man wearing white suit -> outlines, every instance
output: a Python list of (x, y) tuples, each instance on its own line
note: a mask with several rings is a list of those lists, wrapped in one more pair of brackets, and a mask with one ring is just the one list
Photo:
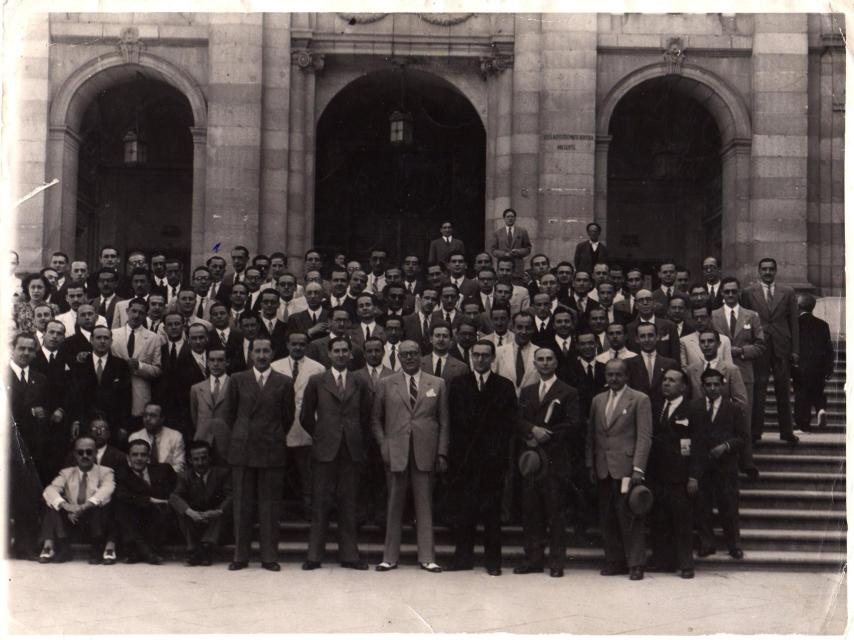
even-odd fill
[(126, 310), (128, 323), (112, 330), (112, 352), (116, 357), (127, 360), (131, 375), (131, 388), (132, 398), (131, 415), (133, 420), (138, 423), (142, 418), (144, 406), (152, 399), (152, 384), (161, 374), (161, 337), (142, 326), (148, 312), (148, 304), (143, 298), (134, 298), (129, 303)]
[(528, 310), (516, 313), (513, 320), (513, 328), (514, 338), (513, 342), (497, 348), (496, 353), (495, 372), (515, 383), (517, 398), (523, 387), (539, 382), (539, 376), (534, 365), (534, 354), (537, 348), (531, 341), (534, 331), (534, 315)]
[(225, 464), (230, 438), (230, 431), (225, 418), (229, 415), (228, 406), (228, 388), (229, 377), (226, 372), (226, 352), (224, 347), (218, 345), (208, 348), (206, 361), (210, 374), (207, 379), (190, 386), (190, 415), (194, 430), (193, 441), (204, 441), (211, 444), (214, 463), (220, 465)]
[(449, 409), (445, 381), (420, 370), (421, 355), (419, 345), (408, 339), (400, 347), (402, 370), (379, 381), (374, 398), (371, 425), (390, 477), (387, 524), (383, 560), (375, 569), (379, 572), (397, 568), (401, 538), (401, 525), (408, 487), (411, 481), (417, 527), (418, 559), (422, 569), (433, 573), (441, 572), (441, 567), (435, 563), (431, 497), (433, 474), (446, 472), (449, 441)]
[(150, 445), (150, 457), (152, 464), (161, 463), (169, 464), (177, 474), (183, 473), (185, 466), (185, 450), (183, 436), (179, 431), (163, 426), (163, 411), (161, 405), (149, 401), (145, 406), (143, 414), (143, 420), (144, 428), (131, 434), (128, 442), (135, 440), (144, 440)]

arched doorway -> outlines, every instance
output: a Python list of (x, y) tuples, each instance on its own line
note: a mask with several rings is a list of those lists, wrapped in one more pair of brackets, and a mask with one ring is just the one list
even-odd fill
[(707, 255), (719, 256), (721, 252), (721, 223), (722, 219), (720, 133), (713, 117), (698, 101), (679, 90), (680, 76), (666, 76), (648, 80), (636, 86), (620, 100), (611, 118), (609, 133), (611, 137), (608, 160), (607, 244), (618, 257), (628, 264), (639, 265), (647, 271), (654, 271), (662, 259), (668, 257), (692, 269)]
[[(91, 265), (97, 264), (97, 250), (104, 244), (113, 244), (124, 257), (131, 250), (143, 250), (149, 255), (157, 251), (181, 259), (186, 266), (190, 262), (193, 187), (193, 141), (190, 129), (193, 125), (193, 116), (187, 97), (170, 85), (138, 73), (132, 79), (106, 88), (93, 97), (81, 120), (77, 194), (77, 256), (87, 255)], [(146, 157), (140, 161), (125, 159), (125, 136), (131, 131), (137, 132)]]
[[(426, 258), (429, 241), (437, 236), (442, 220), (452, 220), (458, 237), (463, 239), (470, 255), (482, 247), (484, 235), (485, 157), (485, 129), (473, 105), (454, 86), (436, 75), (408, 68), (403, 73), (399, 68), (370, 73), (350, 83), (333, 98), (318, 121), (315, 205), (315, 245), (326, 252), (340, 251), (364, 261), (373, 246), (384, 246), (394, 262), (411, 252)], [(403, 106), (412, 117), (413, 139), (411, 145), (395, 146), (390, 141), (389, 115), (401, 106), (402, 78), (405, 95)]]

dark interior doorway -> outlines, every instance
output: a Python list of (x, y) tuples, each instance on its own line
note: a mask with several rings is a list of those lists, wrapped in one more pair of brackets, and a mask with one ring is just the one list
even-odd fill
[(697, 101), (680, 93), (677, 76), (666, 76), (646, 81), (633, 89), (618, 103), (611, 119), (609, 132), (612, 137), (608, 159), (607, 225), (606, 243), (622, 263), (642, 266), (647, 273), (652, 273), (663, 259), (669, 257), (686, 266), (698, 277), (701, 260), (707, 255), (721, 256), (721, 140), (717, 126), (711, 114)]
[(389, 115), (401, 106), (401, 69), (395, 68), (368, 74), (346, 86), (323, 111), (317, 131), (315, 246), (330, 255), (336, 251), (365, 262), (372, 248), (380, 245), (388, 250), (390, 262), (397, 262), (410, 251), (426, 259), (429, 241), (438, 236), (441, 221), (452, 220), (457, 236), (463, 239), (470, 257), (484, 245), (485, 131), (479, 115), (466, 97), (444, 80), (433, 74), (406, 68), (404, 109), (413, 116), (413, 143), (406, 147), (396, 147), (390, 143)]
[[(193, 143), (190, 129), (193, 125), (193, 115), (187, 98), (169, 84), (147, 78), (139, 71), (133, 80), (115, 85), (97, 95), (88, 107), (81, 124), (81, 142), (79, 154), (77, 236), (78, 253), (88, 257), (90, 268), (97, 264), (98, 248), (105, 244), (115, 245), (124, 260), (130, 250), (144, 250), (149, 256), (156, 251), (182, 259), (185, 266), (189, 265), (191, 243)], [(137, 130), (146, 147), (147, 161), (138, 163), (125, 163), (125, 136), (131, 128)]]

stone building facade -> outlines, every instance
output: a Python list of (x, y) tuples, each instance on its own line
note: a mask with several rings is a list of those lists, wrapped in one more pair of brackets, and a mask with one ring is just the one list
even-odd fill
[[(251, 14), (110, 14), (60, 13), (30, 16), (20, 30), (17, 100), (10, 121), (17, 124), (12, 188), (14, 200), (55, 179), (59, 182), (18, 205), (16, 245), (24, 268), (35, 268), (55, 249), (80, 256), (82, 239), (80, 176), (91, 106), (99, 95), (140, 78), (181, 95), (188, 119), (186, 225), (165, 225), (194, 265), (204, 260), (216, 244), (243, 244), (263, 252), (286, 249), (295, 270), (318, 236), (319, 123), (340, 93), (374, 77), (374, 91), (384, 83), (398, 89), (393, 71), (405, 67), (424, 96), (435, 86), (463, 97), (478, 116), (483, 130), (483, 165), (477, 211), (468, 211), (483, 242), (500, 223), (503, 208), (514, 206), (536, 249), (569, 260), (589, 221), (599, 221), (610, 246), (639, 257), (672, 231), (674, 246), (691, 245), (682, 253), (698, 278), (700, 258), (713, 246), (724, 256), (724, 270), (752, 281), (757, 259), (769, 255), (779, 260), (781, 280), (826, 296), (844, 296), (844, 192), (843, 169), (845, 58), (843, 17), (827, 14), (348, 14), (333, 13)], [(703, 162), (714, 168), (702, 179), (713, 195), (702, 203), (706, 213), (613, 208), (614, 179), (626, 158), (616, 156), (615, 120), (631, 135), (641, 134), (626, 100), (656, 111), (656, 96), (699, 111), (713, 135)], [(659, 179), (697, 164), (676, 133), (651, 156)], [(103, 232), (89, 237), (89, 243), (112, 242), (132, 248)], [(122, 210), (94, 213), (113, 217), (112, 230), (123, 224)], [(628, 234), (615, 220), (630, 219), (636, 230)], [(697, 234), (705, 214), (710, 221), (703, 240)], [(629, 187), (642, 190), (646, 178)]]

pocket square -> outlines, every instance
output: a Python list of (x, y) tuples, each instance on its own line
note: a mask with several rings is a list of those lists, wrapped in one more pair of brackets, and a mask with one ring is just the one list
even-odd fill
[(426, 393), (425, 396), (429, 398), (437, 397), (437, 395), (434, 389), (430, 388)]
[(751, 327), (751, 325), (749, 324), (744, 324), (743, 327), (745, 329), (750, 329)]
[(688, 426), (689, 422), (688, 418), (683, 418), (679, 419), (676, 419), (675, 422), (676, 424), (684, 426)]
[(68, 364), (65, 364), (65, 371), (70, 371), (71, 369)]

